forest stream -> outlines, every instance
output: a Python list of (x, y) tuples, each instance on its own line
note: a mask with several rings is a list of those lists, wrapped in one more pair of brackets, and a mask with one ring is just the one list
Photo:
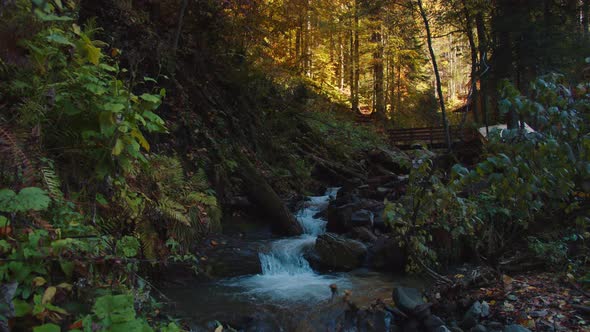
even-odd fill
[(304, 230), (304, 234), (294, 237), (276, 239), (265, 241), (266, 252), (259, 252), (262, 274), (247, 275), (210, 282), (195, 284), (190, 288), (182, 287), (165, 290), (187, 321), (192, 322), (194, 330), (210, 330), (216, 320), (235, 326), (247, 325), (250, 330), (260, 331), (322, 330), (335, 326), (342, 310), (343, 302), (340, 296), (332, 296), (331, 285), (337, 285), (339, 294), (350, 290), (350, 300), (356, 304), (365, 306), (378, 299), (389, 299), (394, 287), (399, 285), (415, 287), (424, 285), (420, 279), (403, 276), (397, 277), (364, 269), (359, 269), (346, 273), (321, 273), (314, 271), (305, 255), (313, 249), (317, 237), (326, 232), (326, 221), (318, 216), (336, 196), (339, 188), (329, 188), (323, 196), (310, 196), (304, 203), (302, 208), (296, 212), (296, 218)]

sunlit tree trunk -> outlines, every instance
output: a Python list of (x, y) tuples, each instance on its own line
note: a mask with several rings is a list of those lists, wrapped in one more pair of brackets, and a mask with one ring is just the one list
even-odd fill
[(448, 125), (446, 110), (444, 97), (442, 89), (442, 85), (435, 52), (434, 51), (432, 43), (432, 36), (429, 21), (425, 10), (423, 5), (422, 0), (417, 0), (419, 10), (423, 20), (427, 36), (427, 42), (431, 58), (434, 73), (436, 81), (436, 89), (438, 94), (440, 107), (441, 109), (442, 120), (445, 132), (446, 143), (449, 150), (452, 148), (450, 135), (449, 124)]
[(350, 76), (349, 81), (350, 88), (351, 108), (354, 113), (358, 110), (358, 100), (356, 95), (355, 74), (355, 70), (356, 64), (355, 66), (354, 37), (354, 26), (352, 21), (351, 26), (349, 33), (350, 44), (349, 61), (349, 72)]
[(354, 62), (353, 60), (354, 68), (354, 78), (353, 82), (354, 86), (353, 88), (356, 108), (352, 107), (354, 111), (358, 111), (359, 101), (359, 90), (360, 70), (359, 41), (359, 7), (358, 0), (354, 0), (354, 53)]
[(488, 43), (486, 33), (485, 22), (484, 17), (481, 11), (476, 14), (476, 23), (478, 39), (478, 46), (480, 66), (479, 70), (480, 82), (481, 106), (483, 121), (486, 127), (486, 134), (487, 134), (489, 122), (488, 115), (488, 77), (489, 77), (487, 61), (487, 51)]
[(374, 98), (375, 110), (378, 116), (385, 118), (385, 111), (384, 88), (384, 77), (383, 54), (383, 46), (382, 41), (381, 26), (380, 22), (377, 22), (377, 26), (373, 34), (372, 38), (376, 46), (373, 56), (374, 87)]

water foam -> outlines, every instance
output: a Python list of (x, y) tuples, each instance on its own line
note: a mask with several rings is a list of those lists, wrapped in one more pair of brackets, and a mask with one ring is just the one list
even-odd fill
[(325, 195), (309, 197), (305, 202), (302, 209), (296, 213), (296, 218), (304, 230), (304, 234), (296, 237), (277, 240), (272, 243), (269, 252), (259, 254), (263, 274), (232, 279), (227, 284), (245, 289), (244, 293), (257, 297), (263, 297), (267, 299), (298, 301), (320, 300), (329, 298), (330, 294), (329, 285), (336, 282), (341, 287), (349, 287), (350, 283), (347, 278), (342, 275), (321, 275), (314, 272), (305, 256), (306, 251), (311, 249), (315, 243), (317, 237), (326, 231), (326, 221), (315, 216), (328, 206), (330, 199), (334, 199), (339, 188), (329, 188)]

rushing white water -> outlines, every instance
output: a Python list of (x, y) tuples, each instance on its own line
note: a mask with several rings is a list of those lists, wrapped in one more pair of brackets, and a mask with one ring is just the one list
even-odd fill
[(245, 293), (258, 297), (259, 296), (277, 300), (304, 301), (325, 299), (330, 297), (329, 284), (336, 283), (341, 287), (348, 287), (350, 283), (347, 277), (339, 275), (321, 275), (314, 272), (309, 263), (305, 258), (306, 250), (312, 249), (317, 237), (325, 232), (326, 224), (325, 220), (313, 217), (328, 206), (330, 199), (334, 199), (339, 188), (329, 188), (324, 196), (309, 197), (301, 210), (297, 212), (296, 217), (305, 232), (301, 236), (277, 240), (272, 243), (269, 252), (259, 254), (263, 274), (238, 278), (231, 281), (231, 286), (238, 286), (246, 289)]

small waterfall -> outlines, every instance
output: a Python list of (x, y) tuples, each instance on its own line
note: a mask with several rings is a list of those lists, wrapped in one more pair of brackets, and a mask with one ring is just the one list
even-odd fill
[(330, 199), (334, 199), (339, 188), (329, 188), (324, 196), (309, 197), (304, 203), (303, 208), (295, 214), (296, 218), (304, 230), (304, 234), (294, 237), (276, 240), (271, 243), (269, 252), (259, 254), (262, 270), (262, 274), (234, 279), (228, 284), (247, 289), (245, 293), (275, 300), (298, 301), (322, 300), (331, 297), (329, 284), (336, 283), (344, 287), (350, 285), (348, 278), (335, 275), (321, 275), (314, 272), (309, 263), (305, 258), (306, 250), (312, 249), (318, 236), (325, 232), (327, 222), (323, 219), (314, 217), (328, 206)]
[(310, 197), (304, 202), (304, 206), (296, 215), (297, 220), (303, 228), (304, 234), (297, 237), (279, 240), (273, 242), (270, 253), (263, 253), (259, 254), (262, 267), (263, 275), (279, 275), (281, 274), (294, 275), (306, 273), (314, 273), (305, 257), (304, 259), (305, 250), (313, 246), (317, 237), (325, 232), (326, 225), (326, 221), (322, 219), (313, 217), (328, 206), (330, 199), (334, 198), (339, 188), (329, 188), (324, 196), (316, 196)]

